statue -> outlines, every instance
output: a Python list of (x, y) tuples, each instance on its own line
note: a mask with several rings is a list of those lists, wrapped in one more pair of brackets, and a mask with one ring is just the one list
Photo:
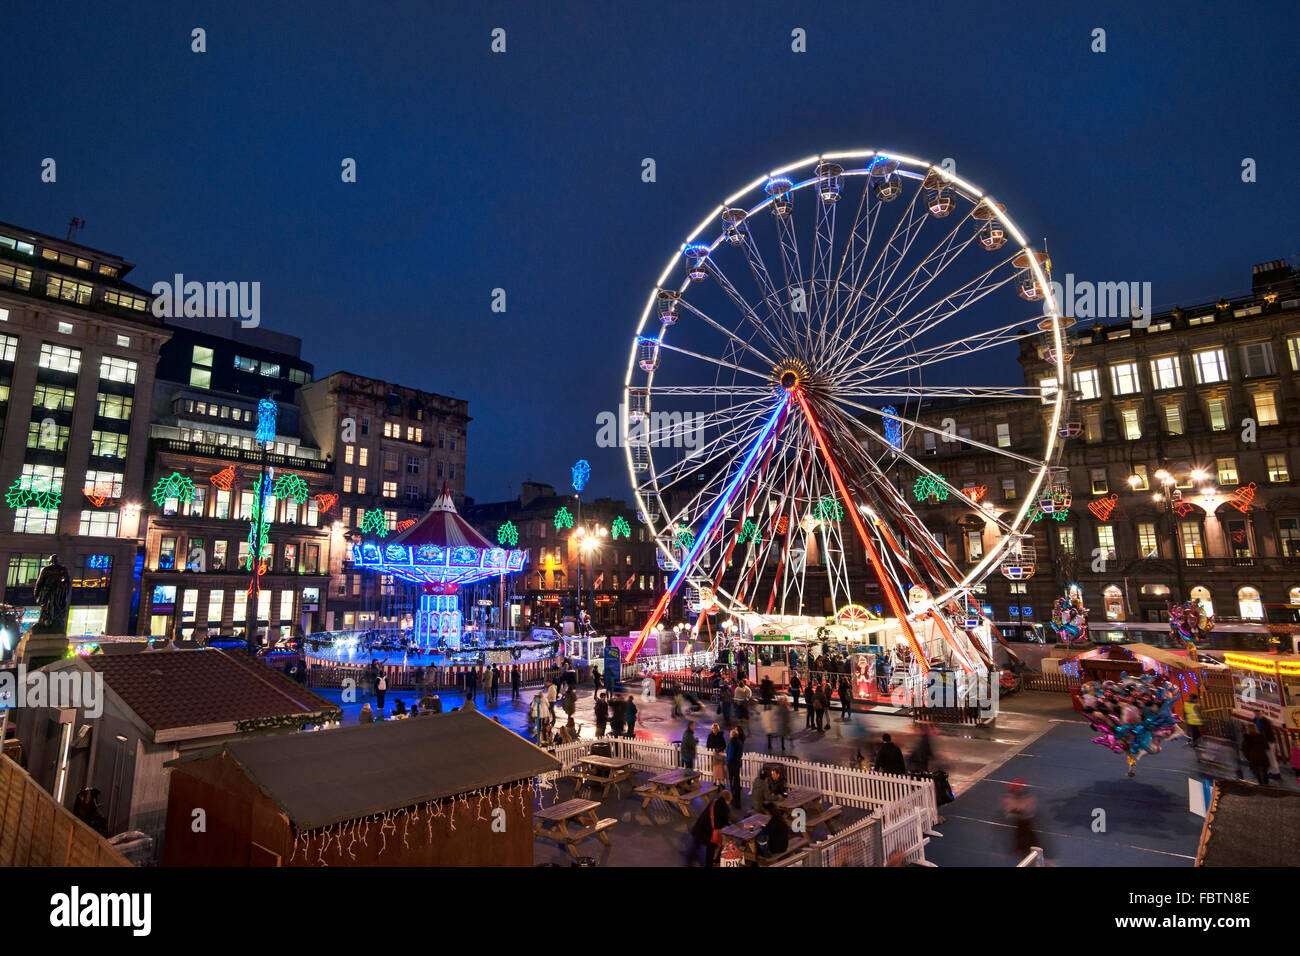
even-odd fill
[(60, 563), (57, 555), (52, 554), (37, 578), (34, 589), (35, 598), (40, 608), (40, 616), (32, 630), (37, 632), (62, 634), (66, 632), (70, 587), (70, 577), (66, 569)]

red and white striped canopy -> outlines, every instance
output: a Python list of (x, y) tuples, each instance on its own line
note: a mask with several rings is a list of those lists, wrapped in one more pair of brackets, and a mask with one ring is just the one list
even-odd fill
[(411, 526), (387, 543), (408, 546), (435, 545), (442, 548), (465, 546), (481, 549), (491, 549), (497, 547), (458, 515), (451, 497), (449, 486), (445, 482), (442, 490), (428, 513)]

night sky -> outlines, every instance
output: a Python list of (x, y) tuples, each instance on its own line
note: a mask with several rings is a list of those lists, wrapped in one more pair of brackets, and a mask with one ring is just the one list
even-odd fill
[[(481, 501), (513, 497), (525, 475), (567, 488), (570, 463), (585, 456), (594, 466), (588, 494), (629, 495), (622, 452), (595, 448), (595, 413), (617, 408), (631, 338), (648, 292), (674, 249), (717, 202), (767, 170), (821, 151), (874, 147), (957, 164), (957, 173), (996, 194), (1035, 243), (1046, 237), (1057, 273), (1098, 281), (1151, 281), (1156, 309), (1247, 291), (1252, 263), (1281, 257), (1300, 262), (1295, 4), (1192, 3), (1162, 11), (1125, 1), (1080, 12), (1078, 4), (511, 3), (20, 3), (0, 6), (7, 64), (0, 219), (62, 237), (73, 214), (87, 221), (78, 239), (138, 263), (129, 279), (146, 288), (178, 271), (193, 279), (261, 281), (263, 326), (299, 335), (320, 376), (341, 368), (467, 399), (471, 410), (468, 493)], [(58, 183), (40, 182), (42, 158), (56, 158)], [(207, 53), (190, 52), (192, 28), (207, 29)], [(357, 159), (357, 183), (340, 182), (342, 158)], [(505, 55), (489, 51), (494, 27), (508, 31)], [(1241, 182), (1242, 158), (1257, 160), (1258, 182)], [(657, 160), (657, 183), (641, 182), (642, 158)], [(1093, 28), (1106, 29), (1107, 53), (1090, 52)], [(807, 30), (807, 53), (791, 52), (793, 28)], [(1002, 357), (1008, 385), (1021, 381), (1011, 352)], [(506, 289), (507, 312), (491, 312), (492, 289)]]

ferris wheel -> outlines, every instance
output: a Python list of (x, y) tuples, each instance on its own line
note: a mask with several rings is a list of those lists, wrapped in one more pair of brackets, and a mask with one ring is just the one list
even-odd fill
[[(1068, 484), (1057, 464), (1063, 442), (1080, 428), (1069, 420), (1067, 325), (1052, 294), (1047, 254), (1032, 248), (1001, 203), (946, 168), (894, 153), (864, 150), (824, 153), (763, 174), (711, 211), (675, 252), (650, 292), (632, 343), (625, 382), (624, 446), (639, 513), (655, 540), (669, 584), (642, 636), (649, 633), (680, 586), (707, 588), (722, 611), (780, 617), (820, 610), (826, 595), (835, 607), (864, 602), (851, 592), (850, 551), (860, 547), (881, 587), (888, 615), (899, 619), (915, 655), (927, 662), (939, 652), (968, 666), (987, 657), (966, 632), (979, 621), (973, 590), (991, 573), (1021, 581), (1035, 572), (1031, 522), (1068, 506)], [(980, 439), (933, 422), (936, 401), (1032, 399), (1041, 403), (1046, 425), (1037, 446)], [(942, 474), (929, 450), (951, 440), (1002, 457), (1029, 492), (1005, 507), (987, 507), (966, 483)], [(919, 503), (935, 498), (960, 505), (997, 530), (996, 543), (968, 566), (957, 566), (922, 519)], [(1056, 367), (1053, 381), (1039, 386), (978, 384), (995, 350), (1016, 350), (1025, 339)]]

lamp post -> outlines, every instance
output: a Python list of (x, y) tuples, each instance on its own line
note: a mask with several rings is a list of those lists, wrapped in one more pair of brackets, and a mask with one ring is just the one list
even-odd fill
[[(1161, 483), (1161, 491), (1154, 494), (1153, 498), (1156, 502), (1164, 504), (1169, 520), (1174, 555), (1178, 593), (1176, 603), (1181, 603), (1187, 599), (1187, 590), (1185, 578), (1183, 544), (1177, 522), (1177, 516), (1174, 509), (1174, 498), (1177, 491), (1177, 476), (1162, 466), (1153, 476)], [(1195, 469), (1186, 476), (1195, 481), (1203, 481), (1209, 476), (1202, 469)], [(1141, 483), (1141, 477), (1134, 475), (1129, 478), (1130, 486), (1136, 489)]]

